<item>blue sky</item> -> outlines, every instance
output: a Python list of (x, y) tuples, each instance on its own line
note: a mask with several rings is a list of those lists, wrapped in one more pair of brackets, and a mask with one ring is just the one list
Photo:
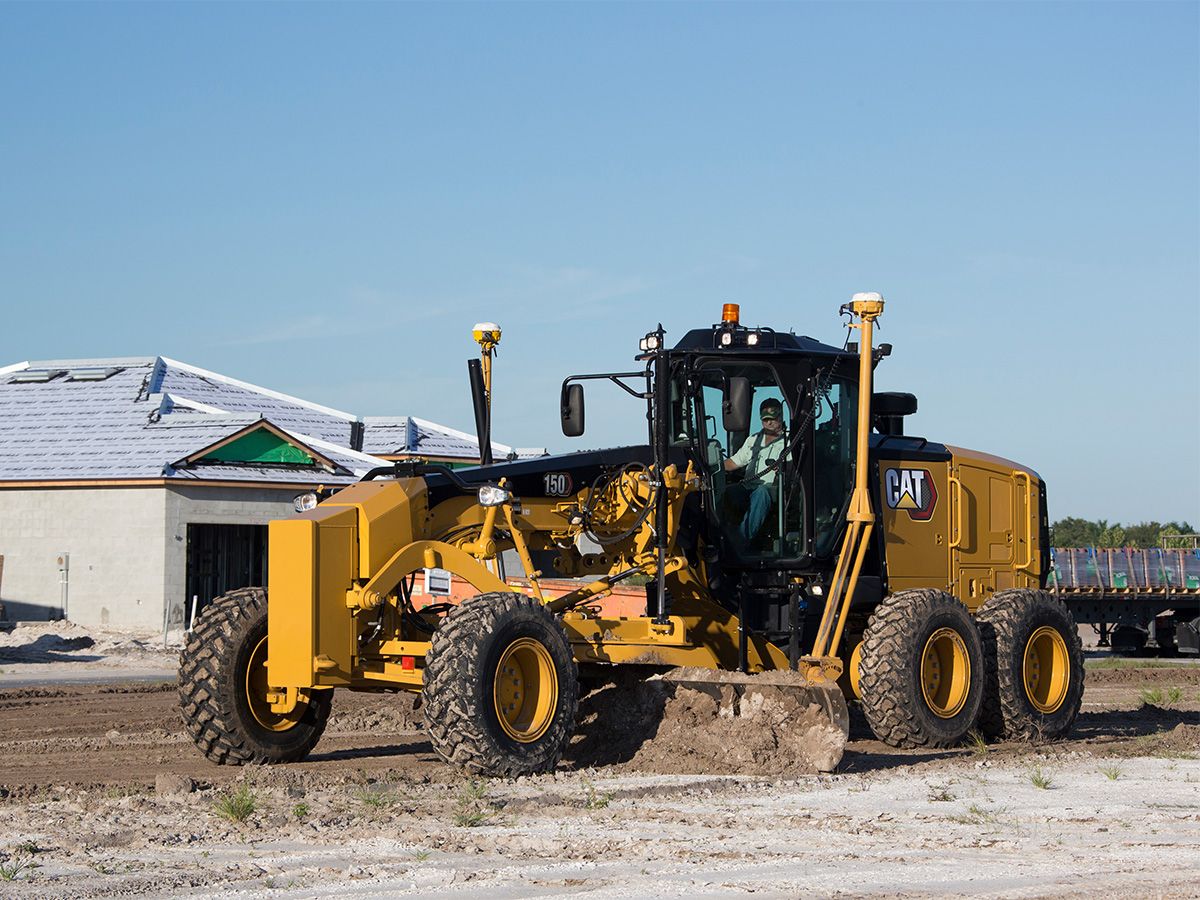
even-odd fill
[(854, 290), (881, 290), (888, 301), (881, 335), (896, 351), (879, 370), (880, 389), (914, 391), (921, 401), (910, 431), (1024, 461), (1048, 479), (1052, 517), (1200, 520), (1200, 4), (1015, 4), (560, 4), (471, 5), (5, 4), (0, 9), (0, 360), (162, 354), (363, 415), (412, 414), (471, 430), (465, 366), (474, 321), (493, 319), (506, 329), (497, 365), (495, 436), (506, 443), (568, 449), (640, 439), (643, 412), (617, 391), (590, 390), (588, 435), (570, 442), (557, 431), (557, 386), (566, 373), (627, 368), (640, 336), (661, 321), (673, 337), (718, 319), (722, 302), (741, 302), (744, 320), (841, 342), (837, 308)]

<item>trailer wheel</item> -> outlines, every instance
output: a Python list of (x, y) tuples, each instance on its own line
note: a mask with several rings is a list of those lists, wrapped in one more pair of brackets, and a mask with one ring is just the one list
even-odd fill
[(266, 699), (267, 621), (267, 595), (262, 587), (235, 590), (215, 599), (199, 616), (180, 656), (179, 687), (180, 707), (185, 728), (204, 755), (217, 764), (277, 763), (290, 762), (304, 758), (318, 742), (325, 728), (332, 701), (332, 690), (313, 691), (288, 715), (273, 714)]
[(899, 592), (884, 599), (874, 611), (860, 647), (859, 678), (863, 712), (876, 737), (888, 744), (900, 748), (951, 746), (961, 741), (977, 720), (983, 696), (983, 654), (979, 635), (969, 612), (957, 599), (939, 590), (923, 589)]
[(536, 600), (519, 593), (495, 592), (469, 598), (452, 611), (433, 636), (425, 667), (424, 702), (426, 723), (434, 749), (445, 761), (479, 775), (512, 777), (551, 771), (558, 762), (574, 727), (578, 700), (578, 675), (565, 631), (557, 618)]
[(986, 602), (977, 616), (983, 641), (987, 682), (980, 726), (986, 736), (997, 739), (1057, 739), (1067, 736), (1081, 707), (1084, 673), (1081, 643), (1073, 617), (1063, 604), (1043, 591), (1024, 589), (1000, 591)]

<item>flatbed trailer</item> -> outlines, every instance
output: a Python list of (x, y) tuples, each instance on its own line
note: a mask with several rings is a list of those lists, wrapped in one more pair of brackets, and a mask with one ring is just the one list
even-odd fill
[(1098, 645), (1120, 653), (1156, 652), (1166, 654), (1200, 655), (1200, 549), (1076, 548), (1052, 548), (1052, 566), (1045, 586), (1065, 603), (1079, 624), (1091, 624), (1099, 636)]

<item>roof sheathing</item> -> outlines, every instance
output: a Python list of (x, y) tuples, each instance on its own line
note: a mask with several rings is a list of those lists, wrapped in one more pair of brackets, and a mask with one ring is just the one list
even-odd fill
[[(479, 459), (478, 440), (471, 434), (416, 417), (359, 417), (164, 357), (129, 357), (123, 358), (27, 361), (0, 368), (0, 483), (113, 482), (162, 478), (183, 480), (310, 483), (314, 473), (304, 466), (291, 473), (284, 466), (218, 465), (178, 468), (171, 465), (264, 419), (329, 459), (350, 476), (325, 474), (324, 481), (340, 484), (386, 462), (380, 456), (426, 456), (475, 462)], [(40, 383), (14, 384), (5, 376), (31, 369), (71, 368), (120, 368), (111, 377), (98, 381), (68, 381), (62, 378)], [(363, 422), (365, 453), (350, 448), (353, 423)], [(515, 451), (507, 445), (493, 442), (493, 456), (503, 458)], [(521, 448), (519, 456), (545, 454), (544, 448)]]
[(335, 462), (341, 474), (322, 473), (322, 482), (344, 483), (384, 461), (346, 448), (352, 416), (159, 357), (26, 362), (0, 368), (0, 376), (41, 368), (118, 367), (122, 370), (101, 381), (69, 381), (62, 378), (40, 383), (16, 383), (0, 378), (0, 482), (36, 483), (139, 480), (156, 478), (296, 483), (311, 483), (315, 474), (306, 466), (206, 466), (194, 471), (175, 469), (171, 464), (262, 419), (267, 411), (276, 425)]

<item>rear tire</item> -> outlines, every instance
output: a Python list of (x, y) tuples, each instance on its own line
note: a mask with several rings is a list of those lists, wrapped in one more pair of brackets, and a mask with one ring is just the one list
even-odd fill
[[(265, 698), (265, 671), (267, 627), (267, 595), (263, 588), (244, 588), (217, 597), (198, 617), (180, 657), (179, 684), (180, 707), (185, 728), (205, 757), (218, 764), (281, 763), (302, 760), (318, 742), (326, 725), (332, 701), (332, 690), (316, 690), (290, 714), (281, 716), (271, 713)], [(257, 688), (251, 698), (251, 684)]]
[(1053, 740), (1065, 737), (1070, 731), (1081, 707), (1084, 677), (1082, 648), (1075, 621), (1064, 605), (1045, 592), (1029, 589), (1013, 589), (997, 593), (984, 604), (977, 617), (984, 647), (987, 682), (980, 729), (992, 739)]
[(495, 592), (470, 598), (451, 611), (434, 635), (426, 661), (423, 695), (426, 721), (433, 747), (443, 760), (473, 773), (488, 776), (514, 777), (552, 771), (558, 762), (574, 728), (578, 703), (578, 676), (572, 652), (561, 622), (536, 599), (513, 592)]
[(874, 611), (862, 640), (859, 672), (863, 712), (877, 739), (897, 748), (948, 747), (960, 742), (977, 721), (983, 697), (983, 653), (979, 635), (968, 610), (953, 596), (933, 588), (899, 592), (884, 599)]

